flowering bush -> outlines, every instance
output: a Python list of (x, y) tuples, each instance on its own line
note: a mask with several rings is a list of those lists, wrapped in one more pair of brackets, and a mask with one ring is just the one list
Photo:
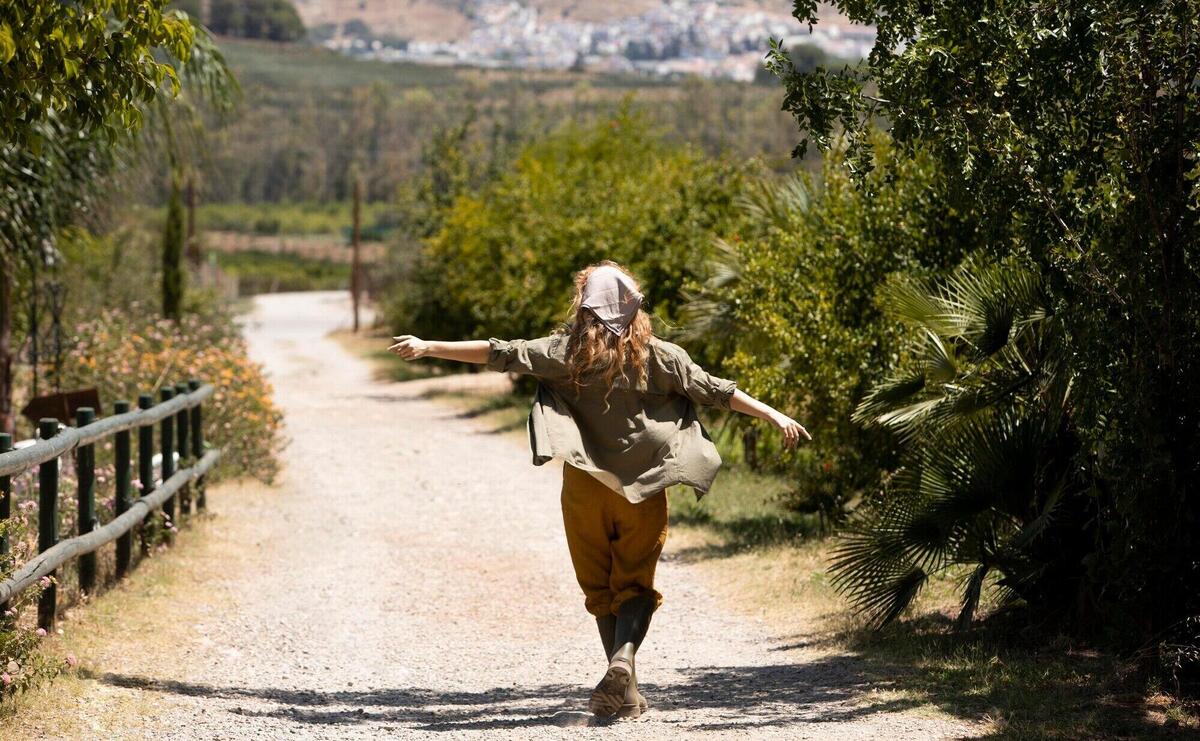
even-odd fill
[(20, 606), (35, 604), (43, 590), (51, 584), (49, 578), (43, 578), (40, 582), (23, 593), (16, 604), (9, 607), (0, 617), (0, 624), (4, 625), (0, 632), (0, 698), (5, 698), (38, 685), (42, 681), (54, 677), (65, 669), (73, 669), (78, 665), (73, 654), (60, 659), (37, 650), (38, 646), (47, 635), (47, 631), (29, 624), (21, 624), (17, 618)]
[(215, 393), (203, 406), (204, 437), (209, 444), (223, 446), (225, 451), (217, 473), (249, 475), (266, 482), (272, 481), (278, 470), (277, 454), (282, 445), (280, 425), (282, 416), (271, 399), (272, 391), (260, 365), (251, 361), (231, 315), (220, 309), (208, 309), (202, 313), (187, 315), (178, 322), (140, 318), (150, 312), (102, 310), (96, 318), (79, 323), (67, 344), (61, 382), (62, 388), (97, 387), (106, 413), (111, 413), (113, 401), (123, 399), (135, 404), (139, 393), (153, 393), (157, 402), (160, 387), (194, 378), (217, 387)]

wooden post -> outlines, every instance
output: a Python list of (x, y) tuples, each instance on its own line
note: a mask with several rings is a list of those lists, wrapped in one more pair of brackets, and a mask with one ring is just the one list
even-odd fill
[[(97, 523), (95, 504), (95, 463), (94, 444), (90, 443), (76, 447), (77, 495), (77, 535), (83, 535), (92, 531)], [(94, 591), (96, 576), (96, 557), (94, 552), (80, 556), (78, 565), (79, 573), (79, 586), (82, 591), (89, 594)], [(81, 428), (95, 421), (95, 410), (89, 407), (80, 407), (76, 413), (76, 427)]]
[[(39, 464), (39, 553), (47, 550), (57, 543), (58, 514), (57, 510), (59, 466), (57, 457)], [(53, 582), (43, 591), (39, 601), (38, 616), (38, 626), (48, 631), (52, 629), (56, 616), (56, 586)], [(42, 418), (39, 422), (39, 437), (43, 440), (48, 440), (57, 435), (59, 422), (53, 418)], [(49, 575), (52, 581), (55, 574)]]
[[(138, 431), (138, 456), (139, 478), (141, 485), (140, 496), (145, 496), (151, 493), (155, 488), (155, 480), (153, 464), (153, 423), (139, 426)], [(153, 397), (149, 394), (140, 394), (138, 398), (138, 408), (144, 410), (152, 408), (153, 404)], [(143, 530), (142, 547), (143, 555), (148, 551), (148, 543)]]
[[(164, 482), (175, 473), (174, 448), (175, 438), (174, 425), (175, 415), (168, 415), (161, 420), (161, 453), (160, 476)], [(168, 531), (165, 535), (167, 541), (171, 540), (170, 528), (175, 526), (176, 518), (176, 496), (172, 494), (163, 504), (162, 509), (166, 519)], [(160, 401), (165, 402), (169, 401), (175, 396), (173, 387), (168, 386), (160, 389)]]
[(356, 172), (354, 176), (353, 191), (352, 261), (351, 272), (351, 288), (353, 312), (353, 330), (356, 334), (360, 329), (359, 308), (361, 287), (360, 264), (361, 210), (362, 187), (361, 178)]
[[(177, 413), (175, 423), (177, 438), (176, 448), (180, 459), (180, 468), (186, 468), (189, 464), (190, 449), (188, 441), (190, 426), (189, 409), (184, 408)], [(179, 495), (181, 516), (191, 514), (191, 492), (189, 486), (184, 486), (180, 491)], [(176, 396), (185, 396), (188, 392), (188, 387), (186, 383), (178, 383), (175, 387)]]
[[(0, 476), (0, 526), (7, 524), (11, 514), (12, 489), (10, 476)], [(6, 532), (0, 532), (0, 570), (7, 574), (9, 567), (9, 559), (10, 545), (9, 538)], [(0, 454), (10, 451), (12, 447), (12, 436), (6, 432), (0, 432)], [(8, 602), (0, 603), (0, 624), (8, 624), (3, 613), (7, 612)]]
[[(114, 433), (114, 460), (115, 516), (119, 517), (127, 511), (132, 503), (131, 498), (131, 435), (129, 429)], [(118, 538), (116, 545), (116, 577), (121, 578), (128, 572), (132, 555), (132, 533), (128, 532)], [(130, 411), (129, 401), (116, 401), (114, 405), (114, 414), (124, 414)]]
[[(197, 403), (190, 411), (190, 418), (192, 453), (192, 461), (197, 463), (204, 454), (201, 409), (201, 404)], [(195, 482), (196, 504), (197, 511), (204, 511), (206, 507), (205, 484), (205, 476), (199, 476)], [(199, 389), (201, 385), (199, 379), (190, 379), (188, 384), (189, 391), (194, 391)]]

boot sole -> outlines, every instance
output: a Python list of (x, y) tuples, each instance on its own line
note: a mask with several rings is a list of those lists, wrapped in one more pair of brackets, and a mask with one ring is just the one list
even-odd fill
[(633, 719), (637, 718), (648, 709), (648, 703), (643, 699), (636, 703), (623, 704), (614, 717), (625, 719)]
[(622, 710), (626, 692), (631, 676), (630, 668), (622, 662), (614, 662), (607, 671), (604, 677), (593, 691), (589, 703), (589, 710), (595, 715), (602, 718), (611, 717)]

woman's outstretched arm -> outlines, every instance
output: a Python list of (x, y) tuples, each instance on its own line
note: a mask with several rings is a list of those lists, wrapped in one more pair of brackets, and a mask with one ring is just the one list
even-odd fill
[(426, 341), (411, 335), (400, 335), (392, 338), (397, 341), (387, 349), (405, 360), (412, 360), (429, 357), (468, 363), (483, 364), (488, 362), (490, 343), (486, 340), (448, 341)]
[(802, 437), (811, 441), (811, 436), (806, 429), (793, 419), (738, 389), (734, 393), (730, 400), (729, 408), (734, 411), (768, 421), (780, 431), (784, 438), (784, 442), (787, 447), (794, 447)]

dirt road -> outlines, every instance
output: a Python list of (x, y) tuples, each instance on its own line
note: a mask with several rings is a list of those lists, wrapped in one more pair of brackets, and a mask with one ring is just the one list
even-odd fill
[[(179, 573), (153, 610), (157, 642), (128, 629), (81, 660), (90, 677), (77, 703), (98, 736), (197, 738), (685, 738), (959, 738), (972, 728), (874, 692), (851, 657), (814, 654), (793, 636), (780, 640), (762, 622), (738, 616), (714, 602), (696, 568), (667, 557), (658, 573), (666, 598), (639, 658), (639, 677), (652, 708), (642, 719), (587, 728), (586, 695), (603, 670), (600, 644), (570, 570), (558, 504), (560, 468), (531, 466), (522, 445), (423, 395), (432, 382), (373, 383), (367, 366), (325, 336), (349, 317), (342, 294), (309, 293), (261, 296), (246, 329), (253, 353), (270, 371), (291, 440), (280, 485), (262, 493), (225, 486), (212, 497), (216, 517), (204, 539), (181, 544)], [(494, 373), (470, 381), (503, 384)]]

